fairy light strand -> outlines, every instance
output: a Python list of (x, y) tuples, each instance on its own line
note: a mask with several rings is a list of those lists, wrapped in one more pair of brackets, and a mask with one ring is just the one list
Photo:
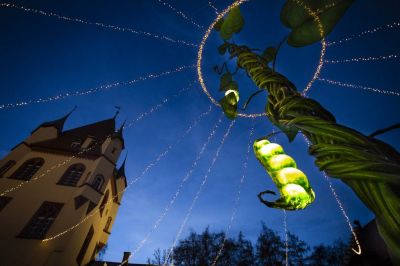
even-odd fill
[(131, 33), (132, 34), (144, 36), (161, 40), (193, 47), (197, 47), (197, 45), (186, 41), (174, 39), (165, 35), (142, 31), (129, 28), (116, 26), (99, 22), (94, 22), (86, 21), (82, 19), (69, 17), (50, 12), (48, 12), (41, 10), (30, 8), (9, 3), (0, 3), (0, 8), (10, 8), (20, 10), (27, 12), (49, 17), (57, 18), (57, 19), (70, 22), (83, 24), (91, 26), (95, 26), (115, 31)]
[(362, 32), (354, 34), (336, 41), (332, 41), (327, 43), (327, 46), (330, 46), (339, 45), (355, 39), (361, 38), (365, 36), (374, 34), (381, 31), (387, 30), (391, 30), (396, 29), (400, 27), (400, 22), (393, 22), (387, 24), (370, 29), (362, 31)]
[[(217, 15), (217, 16), (207, 29), (202, 39), (198, 49), (197, 58), (197, 69), (198, 79), (203, 91), (212, 103), (213, 104), (218, 107), (221, 107), (219, 103), (212, 96), (209, 92), (205, 84), (203, 76), (202, 69), (203, 53), (205, 44), (211, 33), (216, 23), (221, 19), (229, 12), (234, 8), (238, 7), (245, 2), (251, 1), (249, 0), (237, 0)], [(318, 64), (315, 72), (312, 78), (307, 85), (301, 94), (305, 95), (312, 86), (319, 76), (321, 71), (324, 64), (324, 60), (326, 51), (326, 43), (325, 38), (321, 38), (321, 50)], [(324, 32), (323, 27), (317, 13), (307, 6), (302, 2), (298, 0), (292, 0), (303, 7), (314, 19), (317, 22), (319, 31), (321, 36), (324, 36)], [(239, 117), (254, 118), (258, 117), (265, 116), (265, 113), (246, 114), (238, 112), (237, 114)]]
[(287, 214), (286, 210), (283, 210), (283, 223), (284, 227), (285, 247), (285, 265), (288, 266), (289, 264), (288, 258), (289, 259), (288, 253), (289, 249), (288, 238), (288, 233), (287, 218)]
[[(106, 208), (118, 197), (142, 178), (146, 175), (148, 171), (158, 164), (170, 151), (173, 147), (182, 141), (184, 137), (185, 137), (198, 125), (201, 120), (211, 112), (212, 108), (211, 109), (211, 105), (208, 110), (197, 117), (195, 120), (178, 139), (176, 139), (174, 143), (170, 145), (151, 162), (144, 168), (140, 175), (139, 175), (128, 183), (126, 187), (120, 191), (116, 193), (116, 195), (110, 198), (102, 209)], [(72, 231), (84, 223), (99, 212), (101, 208), (97, 208), (80, 221), (72, 226), (71, 226), (59, 233), (48, 237), (42, 240), (42, 242), (46, 242), (51, 241), (60, 237)]]
[(196, 82), (193, 82), (188, 85), (188, 86), (183, 88), (176, 93), (170, 96), (166, 97), (161, 100), (161, 102), (156, 105), (152, 106), (149, 110), (144, 112), (139, 115), (134, 119), (127, 123), (124, 127), (124, 128), (128, 128), (130, 127), (139, 121), (157, 111), (160, 109), (173, 99), (178, 97), (178, 96), (182, 95), (182, 93), (186, 92), (192, 89), (193, 89), (193, 84)]
[[(340, 209), (345, 220), (349, 228), (357, 246), (358, 250), (353, 249), (352, 247), (352, 251), (357, 254), (360, 255), (362, 251), (361, 248), (358, 238), (352, 225), (345, 209), (342, 202), (337, 194), (335, 189), (331, 181), (327, 175), (323, 170), (322, 173), (324, 177), (327, 182), (331, 192), (335, 199), (339, 208)], [(310, 148), (311, 144), (309, 140), (308, 140), (304, 134), (301, 134), (308, 145)]]
[(327, 64), (331, 64), (350, 63), (364, 62), (373, 61), (383, 61), (396, 59), (400, 57), (400, 55), (398, 54), (391, 54), (387, 55), (375, 56), (363, 57), (359, 57), (343, 59), (333, 60), (325, 60), (324, 62)]
[(179, 239), (188, 220), (202, 192), (204, 187), (208, 180), (208, 178), (218, 158), (226, 140), (230, 133), (232, 128), (234, 125), (236, 120), (233, 120), (230, 124), (226, 132), (222, 138), (220, 143), (215, 154), (209, 167), (206, 173), (203, 178), (202, 183), (201, 183), (195, 196), (192, 201), (192, 202), (180, 227), (173, 243), (173, 244), (168, 253), (165, 261), (168, 261), (171, 254), (177, 243), (178, 239)]
[(214, 13), (218, 16), (219, 13), (218, 10), (213, 4), (211, 0), (209, 0), (208, 3), (209, 7), (213, 9)]
[[(108, 135), (101, 141), (95, 141), (93, 145), (87, 149), (83, 149), (76, 154), (68, 157), (60, 163), (54, 165), (39, 175), (35, 176), (29, 180), (20, 183), (13, 187), (11, 187), (3, 191), (0, 195), (0, 197), (4, 196), (10, 193), (23, 187), (28, 184), (39, 180), (50, 174), (55, 170), (69, 163), (74, 159), (87, 152), (92, 150), (96, 147), (104, 142), (104, 140), (108, 139), (112, 135)], [(124, 125), (124, 129), (132, 127), (133, 124), (139, 121), (145, 117), (153, 113), (158, 110), (173, 98), (174, 98), (180, 95), (184, 92), (192, 88), (192, 84), (189, 84), (189, 86), (180, 90), (179, 92), (169, 97), (164, 98), (161, 103), (156, 105), (152, 107), (147, 111), (143, 112), (125, 126)]]
[(191, 18), (184, 13), (173, 6), (169, 3), (166, 2), (162, 0), (157, 0), (159, 3), (170, 9), (176, 13), (178, 15), (195, 26), (200, 29), (203, 29), (204, 27), (195, 22), (194, 19)]
[(222, 121), (223, 115), (222, 113), (220, 117), (213, 127), (207, 139), (203, 144), (201, 149), (195, 159), (193, 163), (186, 174), (182, 179), (176, 191), (162, 213), (159, 217), (154, 224), (152, 228), (148, 233), (141, 241), (127, 259), (120, 264), (123, 264), (129, 261), (130, 258), (136, 256), (134, 255), (138, 253), (148, 240), (151, 235), (156, 231), (165, 217), (167, 215), (174, 204), (185, 184), (191, 177), (198, 164), (202, 157), (207, 147), (215, 135), (216, 131), (221, 123)]
[(241, 198), (241, 193), (242, 187), (246, 177), (248, 165), (249, 156), (251, 148), (251, 143), (252, 137), (254, 133), (255, 122), (253, 118), (252, 125), (249, 135), (247, 149), (246, 155), (243, 164), (242, 177), (241, 175), (239, 186), (237, 192), (233, 210), (230, 218), (229, 223), (225, 231), (224, 237), (220, 247), (216, 256), (213, 261), (212, 266), (215, 266), (218, 260), (222, 254), (229, 233), (232, 227), (239, 205)]
[(344, 82), (331, 80), (332, 79), (319, 78), (318, 81), (325, 82), (332, 85), (335, 85), (343, 87), (351, 88), (360, 89), (373, 92), (379, 93), (387, 95), (400, 96), (400, 92), (399, 91), (389, 90), (378, 88), (374, 88), (366, 86), (353, 84), (345, 83)]
[(175, 73), (181, 72), (185, 70), (190, 69), (195, 67), (195, 65), (186, 65), (184, 66), (180, 66), (174, 69), (158, 73), (152, 73), (144, 75), (132, 80), (126, 81), (117, 82), (103, 85), (95, 87), (85, 90), (76, 90), (71, 92), (63, 93), (54, 96), (44, 97), (22, 101), (16, 103), (12, 103), (4, 104), (0, 105), (0, 110), (3, 109), (13, 108), (20, 107), (32, 104), (46, 103), (49, 102), (61, 100), (69, 97), (78, 96), (83, 96), (102, 91), (113, 89), (122, 86), (127, 86), (132, 85), (138, 82), (143, 81), (155, 79)]
[[(289, 264), (288, 259), (289, 261), (288, 248), (289, 250), (288, 239), (288, 234), (287, 217), (287, 213), (285, 209), (283, 209), (283, 224), (284, 234), (285, 256), (285, 265), (288, 266)], [(275, 128), (276, 127), (272, 126), (272, 131), (274, 138), (274, 142), (277, 142), (277, 138), (275, 134)]]

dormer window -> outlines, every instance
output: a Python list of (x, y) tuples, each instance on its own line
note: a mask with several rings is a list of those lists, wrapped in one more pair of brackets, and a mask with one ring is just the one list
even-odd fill
[(81, 148), (86, 149), (91, 147), (95, 142), (96, 141), (94, 137), (89, 136), (89, 138), (88, 136), (82, 144)]
[(100, 191), (101, 191), (102, 186), (104, 182), (104, 178), (103, 175), (99, 174), (97, 174), (92, 183), (92, 186), (95, 190)]
[(81, 145), (82, 143), (80, 139), (79, 139), (72, 141), (71, 146), (72, 149), (76, 149), (77, 150), (81, 148)]

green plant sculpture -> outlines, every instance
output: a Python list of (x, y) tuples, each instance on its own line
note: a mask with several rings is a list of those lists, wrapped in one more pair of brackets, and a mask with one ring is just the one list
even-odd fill
[[(244, 110), (255, 95), (265, 91), (268, 95), (265, 110), (266, 117), (285, 134), (291, 142), (299, 132), (303, 134), (310, 143), (309, 154), (316, 158), (315, 164), (330, 177), (338, 178), (348, 185), (364, 203), (376, 216), (376, 221), (379, 232), (387, 246), (394, 265), (400, 265), (400, 154), (389, 145), (375, 138), (377, 134), (365, 135), (348, 127), (336, 123), (335, 117), (315, 100), (304, 97), (290, 80), (282, 74), (275, 71), (275, 60), (281, 44), (275, 47), (270, 45), (261, 54), (245, 45), (238, 45), (230, 40), (233, 34), (240, 32), (244, 23), (239, 8), (235, 7), (225, 20), (220, 20), (214, 28), (219, 31), (224, 43), (217, 48), (220, 54), (229, 54), (229, 58), (236, 61), (238, 69), (244, 71), (259, 89), (245, 101)], [(291, 31), (284, 40), (293, 47), (300, 47), (315, 43), (320, 40), (331, 31), (354, 0), (334, 0), (330, 1), (320, 0), (289, 0), (284, 4), (281, 14), (281, 20)], [(269, 156), (259, 152), (259, 147), (262, 143), (256, 142), (256, 156), (268, 171), (280, 190), (281, 198), (273, 203), (264, 201), (259, 194), (261, 201), (268, 206), (289, 209), (302, 209), (312, 202), (314, 196), (306, 178), (298, 173), (298, 177), (286, 183), (278, 180), (278, 171), (283, 169), (273, 170), (270, 162), (264, 160)], [(233, 74), (227, 70), (218, 72), (226, 77), (221, 79), (221, 87), (222, 91), (233, 90), (237, 93), (226, 93), (220, 102), (226, 116), (230, 119), (235, 119), (238, 114), (239, 90), (237, 82), (233, 81)], [(292, 199), (291, 195), (284, 191), (285, 185), (300, 183), (303, 191)], [(310, 13), (316, 14), (317, 20)]]

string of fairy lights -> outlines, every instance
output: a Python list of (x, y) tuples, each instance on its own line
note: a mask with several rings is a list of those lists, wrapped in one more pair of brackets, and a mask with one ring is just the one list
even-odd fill
[(392, 30), (400, 28), (400, 22), (393, 22), (387, 24), (375, 27), (371, 29), (365, 30), (355, 34), (353, 34), (347, 37), (334, 41), (327, 42), (327, 46), (329, 46), (340, 45), (353, 40), (360, 38), (377, 33), (383, 31)]
[(343, 87), (358, 89), (363, 89), (361, 90), (369, 91), (377, 93), (386, 94), (384, 95), (400, 96), (400, 92), (399, 91), (389, 90), (378, 88), (374, 88), (362, 85), (361, 85), (346, 83), (340, 81), (330, 80), (332, 79), (319, 78), (318, 81), (324, 82), (333, 85), (335, 85)]
[(2, 2), (4, 3), (0, 3), (0, 8), (10, 8), (19, 10), (31, 13), (54, 18), (65, 21), (70, 22), (83, 24), (91, 26), (96, 26), (102, 28), (111, 30), (116, 31), (129, 33), (157, 39), (166, 41), (178, 44), (181, 44), (186, 46), (197, 47), (197, 45), (183, 40), (174, 39), (168, 36), (162, 34), (158, 34), (145, 31), (137, 30), (125, 27), (121, 27), (113, 25), (103, 23), (99, 22), (92, 22), (84, 20), (79, 18), (75, 18), (69, 17), (54, 13), (18, 5), (10, 3), (6, 3)]
[(326, 64), (330, 64), (349, 63), (355, 63), (373, 61), (383, 61), (396, 59), (400, 57), (400, 55), (396, 54), (391, 54), (387, 55), (373, 56), (363, 57), (359, 57), (343, 59), (333, 60), (326, 60), (324, 61)]
[(216, 16), (217, 14), (217, 17), (219, 13), (218, 10), (213, 4), (211, 0), (208, 0), (208, 5), (212, 10), (213, 8), (213, 10)]
[(212, 262), (212, 266), (215, 266), (222, 253), (224, 249), (225, 244), (237, 213), (239, 206), (240, 201), (241, 199), (241, 195), (242, 187), (244, 183), (246, 177), (249, 158), (249, 156), (252, 144), (252, 138), (254, 134), (255, 122), (253, 118), (252, 125), (249, 135), (247, 149), (244, 161), (243, 162), (242, 171), (242, 175), (240, 178), (240, 180), (234, 204), (234, 206), (227, 228), (226, 226), (224, 237), (216, 256)]
[[(35, 175), (30, 179), (22, 182), (1, 192), (0, 197), (4, 196), (25, 186), (31, 183), (42, 179), (50, 174), (55, 170), (66, 165), (71, 162), (71, 161), (92, 150), (103, 143), (107, 139), (112, 135), (107, 135), (103, 140), (99, 140), (94, 142), (91, 146), (78, 152), (78, 153), (68, 157), (60, 163), (52, 165), (52, 166), (44, 171), (39, 175)], [(163, 106), (173, 98), (175, 98), (180, 95), (184, 92), (192, 88), (193, 83), (190, 83), (189, 86), (185, 87), (176, 93), (171, 96), (163, 98), (160, 103), (150, 108), (146, 111), (140, 114), (134, 119), (126, 124), (123, 129), (127, 129), (131, 127), (137, 122), (145, 117), (150, 115), (162, 108)]]
[(169, 3), (166, 2), (162, 0), (157, 0), (159, 3), (175, 12), (177, 15), (183, 18), (187, 21), (191, 23), (193, 25), (200, 29), (203, 29), (204, 27), (195, 22), (192, 18), (188, 16), (184, 13), (173, 6)]
[[(126, 187), (122, 190), (117, 192), (114, 196), (109, 199), (104, 206), (103, 209), (111, 205), (113, 201), (124, 193), (128, 189), (138, 182), (141, 179), (154, 167), (178, 144), (197, 126), (202, 119), (211, 113), (212, 107), (211, 109), (211, 105), (208, 110), (199, 115), (194, 121), (181, 135), (177, 137), (174, 142), (167, 147), (163, 152), (159, 153), (157, 157), (146, 166), (140, 174), (128, 183)], [(74, 230), (83, 224), (98, 213), (100, 212), (100, 208), (97, 208), (81, 220), (75, 224), (56, 234), (49, 236), (42, 240), (42, 242), (46, 242), (54, 240)]]
[[(324, 177), (327, 182), (331, 192), (334, 197), (335, 200), (349, 228), (357, 246), (357, 250), (353, 249), (352, 247), (353, 252), (359, 255), (361, 254), (362, 250), (357, 236), (348, 216), (347, 212), (344, 207), (342, 202), (339, 197), (331, 181), (324, 171), (322, 171), (322, 173)], [(304, 134), (302, 134), (303, 138), (309, 147), (313, 144), (308, 140)]]
[(175, 248), (182, 233), (184, 228), (186, 225), (201, 194), (204, 188), (204, 187), (208, 180), (208, 178), (214, 166), (220, 155), (220, 153), (223, 147), (225, 142), (229, 135), (234, 125), (236, 120), (233, 120), (229, 125), (229, 126), (221, 140), (208, 169), (206, 172), (200, 185), (185, 216), (184, 220), (182, 222), (176, 235), (172, 245), (168, 251), (167, 255), (166, 256), (166, 262), (168, 261), (172, 254), (174, 249)]
[(207, 139), (203, 144), (200, 150), (191, 166), (186, 174), (182, 179), (176, 191), (167, 205), (164, 210), (158, 218), (154, 224), (152, 228), (147, 234), (139, 243), (134, 250), (126, 260), (120, 264), (123, 264), (136, 255), (146, 243), (150, 237), (158, 228), (174, 204), (185, 184), (188, 182), (207, 148), (211, 141), (214, 137), (217, 130), (222, 121), (223, 115), (222, 113), (219, 118), (213, 127)]
[(191, 69), (195, 67), (194, 65), (183, 65), (185, 66), (180, 66), (173, 69), (157, 73), (152, 73), (145, 75), (139, 77), (131, 80), (112, 83), (102, 85), (88, 89), (84, 90), (74, 90), (70, 92), (63, 93), (53, 96), (44, 97), (33, 99), (26, 100), (13, 103), (4, 104), (0, 105), (0, 110), (25, 106), (32, 104), (44, 103), (62, 100), (70, 97), (79, 96), (83, 96), (95, 93), (100, 91), (104, 91), (112, 89), (123, 86), (130, 86), (141, 81), (156, 79), (165, 76)]
[(193, 82), (188, 85), (188, 86), (183, 88), (177, 92), (170, 96), (163, 98), (160, 103), (151, 107), (150, 109), (142, 113), (134, 119), (128, 122), (124, 127), (124, 128), (127, 127), (127, 128), (132, 126), (139, 121), (148, 116), (152, 114), (160, 109), (173, 99), (178, 97), (178, 96), (182, 95), (182, 93), (186, 92), (192, 89), (193, 89), (193, 84), (196, 82)]

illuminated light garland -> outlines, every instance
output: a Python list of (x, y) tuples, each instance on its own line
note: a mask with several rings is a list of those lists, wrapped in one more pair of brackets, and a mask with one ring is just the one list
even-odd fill
[(218, 16), (219, 13), (218, 10), (213, 4), (211, 0), (209, 0), (208, 3), (209, 7), (213, 9), (215, 14)]
[(209, 167), (206, 173), (203, 178), (202, 182), (199, 187), (197, 192), (191, 204), (181, 225), (176, 236), (172, 246), (171, 247), (166, 257), (166, 261), (168, 261), (170, 257), (185, 226), (201, 194), (211, 172), (218, 158), (226, 140), (230, 133), (232, 128), (234, 125), (236, 120), (232, 120), (226, 132), (222, 138), (220, 143)]
[(78, 90), (71, 92), (64, 93), (53, 96), (45, 97), (44, 98), (32, 99), (15, 103), (11, 103), (5, 104), (0, 105), (0, 110), (5, 109), (19, 107), (28, 105), (33, 104), (44, 103), (48, 102), (61, 100), (69, 97), (76, 96), (82, 96), (94, 93), (100, 91), (112, 89), (120, 86), (124, 86), (131, 85), (138, 82), (143, 81), (154, 79), (169, 75), (171, 74), (180, 72), (187, 69), (194, 68), (196, 65), (189, 65), (187, 66), (181, 66), (174, 69), (158, 73), (153, 73), (142, 76), (132, 80), (112, 83), (103, 85), (86, 90)]
[[(181, 142), (183, 138), (187, 136), (199, 123), (204, 117), (211, 113), (212, 107), (211, 109), (211, 105), (208, 110), (197, 117), (193, 123), (187, 129), (174, 143), (170, 145), (161, 153), (157, 157), (157, 158), (148, 164), (141, 173), (141, 174), (128, 183), (126, 187), (122, 190), (116, 193), (116, 195), (110, 198), (107, 202), (102, 209), (106, 208), (109, 205), (119, 196), (138, 181), (152, 168), (158, 164), (161, 159), (165, 157), (175, 145)], [(57, 234), (48, 237), (42, 240), (42, 242), (47, 242), (58, 238), (72, 231), (84, 223), (99, 212), (101, 208), (98, 208), (95, 210), (80, 221), (74, 225), (68, 228)]]
[[(330, 190), (336, 201), (338, 206), (342, 213), (343, 217), (344, 217), (354, 239), (357, 246), (358, 250), (355, 250), (353, 247), (352, 250), (353, 252), (359, 255), (361, 255), (362, 252), (360, 243), (352, 225), (345, 209), (340, 199), (335, 190), (331, 181), (324, 171), (322, 171), (322, 173), (329, 186)], [(304, 134), (301, 134), (308, 145), (309, 146), (311, 146), (311, 144)]]
[(342, 39), (336, 41), (332, 41), (327, 43), (327, 46), (330, 46), (339, 45), (352, 40), (364, 37), (364, 36), (376, 33), (380, 31), (387, 30), (395, 29), (400, 27), (400, 22), (395, 22), (376, 27), (372, 29), (366, 30), (356, 34), (351, 35)]
[(285, 244), (285, 265), (287, 266), (289, 265), (288, 258), (289, 257), (288, 254), (289, 245), (288, 244), (288, 234), (287, 219), (287, 215), (286, 210), (283, 210), (283, 222), (284, 228)]
[(74, 18), (68, 17), (54, 13), (50, 12), (46, 12), (41, 10), (30, 8), (9, 3), (0, 3), (0, 8), (11, 8), (21, 10), (27, 12), (55, 18), (65, 21), (83, 24), (93, 26), (95, 26), (116, 31), (125, 32), (144, 36), (167, 41), (174, 43), (182, 44), (188, 46), (197, 47), (197, 45), (192, 43), (181, 40), (177, 40), (167, 36), (144, 31), (136, 30), (129, 28), (106, 24), (99, 22), (91, 22), (83, 20), (78, 18)]
[(180, 11), (173, 6), (169, 3), (165, 2), (162, 0), (157, 0), (159, 3), (167, 7), (173, 11), (178, 15), (185, 19), (185, 20), (189, 22), (200, 29), (204, 28), (204, 27), (195, 22), (192, 18), (189, 17), (181, 11)]
[(359, 62), (378, 61), (382, 61), (387, 60), (396, 59), (400, 57), (400, 55), (396, 54), (388, 54), (390, 55), (378, 56), (361, 57), (344, 59), (334, 60), (325, 60), (324, 62), (327, 64), (349, 63)]
[[(38, 180), (44, 177), (49, 174), (53, 171), (65, 165), (81, 155), (93, 149), (110, 137), (111, 137), (111, 134), (105, 137), (102, 141), (96, 141), (90, 148), (84, 149), (80, 151), (75, 155), (70, 156), (62, 162), (54, 165), (41, 174), (30, 179), (31, 180), (24, 181), (15, 186), (8, 189), (4, 191), (0, 194), (0, 197), (5, 196), (5, 195), (21, 188), (26, 185), (30, 183)], [(153, 113), (158, 110), (173, 98), (177, 97), (183, 92), (188, 90), (193, 87), (190, 83), (189, 86), (180, 90), (179, 92), (169, 97), (163, 99), (161, 104), (157, 104), (157, 105), (150, 108), (150, 110), (143, 113), (137, 116), (138, 117), (132, 121), (134, 122), (130, 122), (123, 128), (130, 128), (134, 123), (140, 121), (144, 117)]]
[(234, 208), (231, 215), (229, 223), (225, 231), (225, 233), (224, 238), (218, 251), (217, 255), (213, 261), (212, 266), (215, 266), (218, 260), (222, 254), (227, 238), (227, 236), (230, 231), (233, 224), (234, 219), (235, 219), (241, 197), (241, 190), (246, 176), (251, 145), (251, 139), (254, 133), (254, 118), (252, 127), (250, 131), (248, 144), (245, 159), (243, 163), (243, 167), (242, 176), (241, 176), (237, 194), (234, 205)]
[(151, 230), (141, 241), (135, 249), (127, 259), (120, 264), (123, 264), (129, 261), (130, 258), (135, 256), (135, 255), (145, 244), (151, 235), (156, 231), (167, 214), (174, 204), (182, 189), (187, 181), (189, 180), (198, 164), (201, 158), (207, 147), (215, 135), (216, 131), (221, 123), (222, 121), (223, 115), (222, 113), (218, 120), (213, 127), (213, 128), (207, 139), (203, 145), (196, 158), (191, 166), (189, 170), (183, 178), (178, 188), (173, 196), (165, 208), (163, 212), (156, 221), (153, 226)]
[(161, 103), (151, 107), (148, 111), (142, 113), (133, 120), (127, 123), (124, 127), (124, 128), (128, 128), (130, 127), (137, 122), (141, 120), (147, 116), (150, 115), (155, 112), (162, 108), (163, 106), (173, 99), (179, 96), (183, 93), (193, 88), (194, 81), (186, 87), (182, 89), (176, 93), (168, 97), (163, 98), (161, 102)]
[(343, 87), (360, 89), (364, 89), (363, 90), (375, 92), (388, 95), (400, 96), (400, 92), (395, 91), (369, 87), (361, 85), (358, 85), (346, 83), (341, 82), (323, 78), (319, 78), (318, 81), (326, 82), (326, 83)]
[[(202, 65), (204, 47), (207, 40), (216, 23), (235, 7), (238, 7), (245, 2), (251, 1), (249, 0), (237, 0), (230, 5), (220, 13), (217, 16), (211, 24), (207, 29), (202, 39), (198, 49), (197, 60), (197, 69), (198, 79), (203, 91), (212, 103), (217, 107), (221, 107), (219, 103), (212, 97), (207, 88), (204, 81), (201, 64)], [(326, 43), (325, 38), (322, 38), (321, 43), (322, 45), (318, 65), (314, 74), (312, 78), (307, 85), (301, 94), (305, 95), (312, 86), (319, 76), (321, 71), (324, 64), (324, 59), (326, 51)], [(292, 0), (303, 7), (314, 19), (317, 23), (321, 36), (324, 36), (324, 32), (323, 27), (317, 13), (303, 3), (299, 0)], [(246, 114), (238, 112), (237, 116), (241, 117), (252, 118), (263, 116), (265, 116), (265, 113)]]

